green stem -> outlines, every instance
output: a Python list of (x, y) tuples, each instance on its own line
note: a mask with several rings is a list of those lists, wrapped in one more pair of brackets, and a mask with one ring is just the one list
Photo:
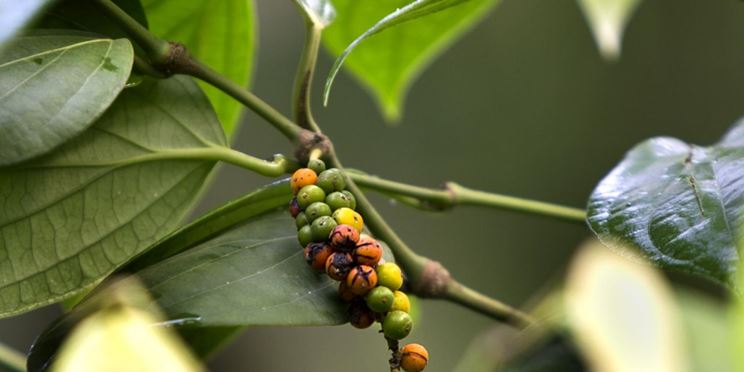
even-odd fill
[(307, 23), (306, 38), (304, 47), (295, 80), (295, 84), (293, 97), (293, 103), (294, 117), (297, 124), (304, 128), (320, 134), (320, 129), (314, 119), (311, 109), (311, 91), (314, 73), (321, 40), (322, 27), (308, 19)]
[(530, 316), (522, 312), (496, 300), (467, 287), (453, 279), (451, 279), (447, 285), (447, 289), (444, 293), (443, 298), (462, 305), (472, 310), (494, 318), (497, 320), (510, 324), (518, 328), (525, 328), (536, 323)]
[(7, 345), (0, 343), (0, 367), (12, 372), (26, 372), (26, 359), (24, 355), (12, 348)]
[(96, 2), (104, 12), (106, 12), (115, 23), (126, 31), (129, 36), (142, 47), (150, 58), (153, 63), (165, 63), (170, 54), (170, 44), (166, 41), (159, 38), (153, 34), (146, 28), (120, 8), (110, 0), (96, 0)]
[(458, 205), (480, 206), (511, 210), (524, 213), (536, 214), (578, 223), (585, 223), (586, 214), (584, 210), (538, 201), (471, 189), (449, 181), (443, 189), (435, 189), (416, 186), (384, 179), (357, 172), (350, 173), (350, 175), (361, 187), (380, 192), (390, 196), (401, 196), (416, 199), (418, 203), (402, 200), (407, 204), (423, 209), (436, 210), (450, 209)]
[(190, 56), (190, 65), (187, 71), (189, 75), (197, 78), (211, 85), (229, 95), (250, 109), (270, 123), (286, 137), (292, 141), (296, 142), (302, 130), (302, 128), (261, 99), (243, 87), (222, 75), (218, 73), (194, 58)]

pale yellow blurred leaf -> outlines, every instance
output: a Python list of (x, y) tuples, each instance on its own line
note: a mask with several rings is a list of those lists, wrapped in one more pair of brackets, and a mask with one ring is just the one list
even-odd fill
[(598, 243), (590, 243), (579, 252), (570, 269), (565, 292), (565, 307), (569, 324), (576, 341), (593, 370), (607, 372), (678, 372), (687, 370), (684, 336), (677, 307), (670, 288), (660, 273), (650, 266), (639, 263), (612, 252)]

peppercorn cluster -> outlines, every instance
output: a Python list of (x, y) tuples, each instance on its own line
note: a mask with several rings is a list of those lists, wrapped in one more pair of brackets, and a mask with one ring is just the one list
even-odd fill
[[(408, 296), (400, 290), (403, 284), (403, 275), (399, 266), (382, 258), (383, 248), (377, 240), (363, 233), (364, 224), (362, 216), (356, 211), (356, 200), (354, 195), (346, 189), (345, 178), (339, 169), (333, 168), (327, 169), (321, 159), (310, 159), (308, 167), (295, 170), (290, 182), (294, 197), (290, 203), (290, 213), (295, 219), (300, 244), (304, 249), (304, 257), (310, 267), (316, 270), (325, 272), (330, 278), (340, 282), (338, 292), (341, 299), (349, 303), (349, 319), (352, 326), (362, 329), (370, 327), (376, 321), (381, 322), (383, 335), (389, 340), (398, 341), (408, 336), (414, 324), (409, 313), (411, 305)], [(428, 353), (424, 347), (418, 344), (408, 344), (396, 353), (395, 363), (408, 372), (423, 371), (428, 361)]]

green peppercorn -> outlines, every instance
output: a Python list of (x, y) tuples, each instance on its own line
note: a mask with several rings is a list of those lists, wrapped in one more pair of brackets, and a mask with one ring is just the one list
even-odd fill
[(316, 174), (319, 174), (326, 170), (326, 166), (324, 162), (320, 159), (310, 159), (308, 162), (307, 167), (316, 172)]
[(343, 191), (336, 191), (327, 195), (325, 202), (329, 205), (332, 210), (336, 210), (342, 208), (348, 208), (353, 209), (356, 203), (350, 193)]
[(312, 232), (311, 225), (306, 225), (302, 227), (301, 227), (298, 232), (298, 240), (301, 246), (306, 247), (309, 243), (313, 242), (313, 236)]
[(307, 218), (310, 223), (319, 217), (324, 216), (331, 216), (331, 209), (326, 203), (320, 202), (316, 202), (311, 204), (306, 208), (304, 212)]
[(347, 190), (339, 191), (349, 199), (351, 204), (350, 206), (347, 206), (352, 209), (356, 209), (356, 205), (357, 205), (355, 196), (349, 191)]
[(299, 229), (309, 224), (310, 222), (304, 212), (300, 212), (296, 217), (295, 220), (297, 229)]
[(386, 287), (394, 291), (400, 289), (403, 283), (403, 279), (401, 270), (399, 266), (392, 262), (386, 262), (378, 265), (376, 269), (378, 277), (378, 285)]
[(336, 221), (332, 217), (328, 216), (321, 216), (316, 219), (310, 224), (311, 228), (312, 236), (313, 241), (324, 241), (328, 239), (330, 235), (333, 230), (337, 225)]
[(318, 202), (323, 202), (325, 199), (325, 192), (319, 187), (315, 185), (308, 185), (301, 188), (297, 195), (297, 203), (300, 209), (304, 210), (313, 203)]
[(393, 291), (386, 287), (381, 286), (377, 286), (368, 293), (365, 299), (367, 304), (370, 309), (376, 312), (382, 313), (386, 312), (390, 309), (392, 305), (394, 300), (394, 296)]
[(390, 311), (385, 317), (382, 324), (382, 327), (385, 337), (396, 340), (402, 339), (409, 335), (413, 326), (413, 322), (409, 314), (402, 311)]
[(340, 170), (335, 168), (332, 168), (320, 173), (316, 182), (316, 185), (322, 188), (326, 193), (330, 193), (334, 191), (340, 191), (345, 189), (346, 185), (343, 175)]

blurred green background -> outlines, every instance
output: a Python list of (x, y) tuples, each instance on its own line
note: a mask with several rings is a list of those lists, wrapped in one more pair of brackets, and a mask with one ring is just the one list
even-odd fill
[[(651, 136), (668, 135), (703, 145), (713, 142), (744, 113), (744, 3), (732, 0), (645, 0), (627, 27), (621, 59), (611, 64), (600, 58), (585, 22), (574, 0), (507, 0), (423, 73), (409, 94), (402, 123), (386, 127), (370, 96), (344, 73), (337, 81), (328, 109), (318, 105), (319, 89), (332, 60), (326, 55), (321, 56), (315, 93), (315, 113), (326, 133), (330, 135), (346, 165), (393, 179), (434, 187), (450, 179), (479, 189), (582, 207), (594, 186), (632, 145)], [(443, 262), (460, 281), (510, 304), (520, 305), (545, 286), (558, 280), (575, 247), (591, 234), (585, 226), (507, 212), (467, 207), (441, 214), (419, 212), (374, 195), (372, 199), (405, 240), (419, 252)], [(373, 328), (363, 331), (344, 326), (323, 328), (260, 328), (248, 330), (209, 362), (213, 371), (386, 371), (388, 355), (383, 340)], [(303, 39), (302, 21), (291, 1), (259, 0), (260, 44), (253, 89), (268, 102), (288, 112), (295, 69)], [(451, 371), (472, 338), (493, 324), (491, 320), (444, 301), (420, 301), (422, 316), (409, 340), (427, 345), (432, 356), (428, 371)], [(292, 152), (288, 143), (255, 115), (246, 114), (234, 145), (242, 151), (262, 156)], [(197, 215), (270, 180), (224, 165), (213, 182)], [(60, 310), (51, 307), (0, 322), (0, 340), (24, 351)]]

